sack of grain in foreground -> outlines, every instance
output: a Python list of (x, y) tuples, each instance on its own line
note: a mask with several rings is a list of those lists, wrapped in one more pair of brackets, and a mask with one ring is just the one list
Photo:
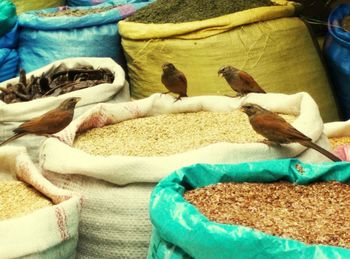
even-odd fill
[(331, 147), (335, 154), (343, 160), (346, 161), (350, 161), (350, 120), (346, 121), (341, 121), (326, 123), (324, 126), (324, 131), (325, 135), (329, 138), (329, 141), (331, 145)]
[(149, 252), (149, 258), (204, 258), (208, 259), (227, 258), (348, 258), (350, 254), (349, 220), (350, 202), (348, 198), (350, 194), (350, 168), (348, 163), (305, 164), (296, 159), (285, 159), (227, 165), (223, 164), (219, 165), (198, 164), (177, 170), (159, 183), (152, 193), (150, 205), (150, 217), (154, 227)]
[[(64, 100), (71, 97), (79, 97), (83, 98), (78, 103), (75, 110), (75, 117), (83, 113), (97, 103), (103, 103), (108, 102), (115, 103), (123, 101), (129, 101), (130, 99), (128, 84), (125, 78), (125, 74), (122, 68), (110, 58), (70, 58), (68, 59), (60, 60), (27, 74), (27, 83), (29, 84), (31, 76), (42, 77), (43, 73), (47, 73), (54, 68), (63, 67), (68, 70), (78, 66), (91, 66), (95, 69), (107, 69), (113, 73), (115, 79), (110, 83), (101, 83), (87, 88), (60, 94), (52, 93), (48, 96), (15, 103), (6, 103), (0, 100), (0, 143), (13, 135), (12, 130), (25, 121), (41, 115), (48, 111), (57, 107)], [(29, 135), (12, 142), (15, 145), (26, 146), (33, 162), (38, 162), (38, 148), (41, 141), (45, 138), (32, 135)], [(0, 83), (0, 87), (6, 88), (8, 84), (16, 85), (19, 81), (19, 77)], [(56, 90), (53, 86), (49, 91)], [(62, 84), (66, 82), (63, 78)]]
[(296, 144), (284, 146), (280, 148), (270, 147), (261, 143), (248, 143), (262, 140), (250, 127), (247, 116), (237, 110), (243, 101), (257, 103), (268, 109), (285, 114), (286, 119), (292, 120), (293, 125), (327, 149), (327, 144), (322, 136), (323, 124), (316, 104), (308, 94), (300, 93), (292, 95), (276, 94), (251, 94), (244, 98), (232, 98), (221, 96), (204, 96), (183, 98), (175, 103), (172, 96), (158, 94), (141, 100), (116, 104), (99, 104), (72, 122), (59, 136), (64, 142), (52, 138), (45, 141), (40, 149), (40, 162), (46, 177), (56, 185), (82, 193), (84, 198), (78, 248), (78, 254), (84, 258), (109, 257), (120, 258), (130, 256), (143, 259), (147, 253), (151, 228), (148, 213), (149, 194), (156, 183), (170, 172), (184, 166), (196, 163), (228, 163), (297, 156), (307, 161), (325, 161), (325, 157)]
[(31, 161), (24, 147), (7, 146), (0, 148), (0, 234), (0, 258), (74, 258), (75, 256), (78, 237), (78, 228), (81, 204), (80, 196), (69, 191), (61, 189), (53, 185), (40, 174), (35, 166)]

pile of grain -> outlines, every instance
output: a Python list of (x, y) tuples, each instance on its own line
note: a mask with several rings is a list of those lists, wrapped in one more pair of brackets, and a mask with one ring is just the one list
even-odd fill
[(68, 16), (72, 16), (79, 17), (83, 16), (88, 15), (105, 12), (110, 10), (116, 7), (117, 6), (114, 6), (110, 7), (99, 8), (83, 9), (76, 9), (74, 8), (70, 9), (69, 7), (63, 10), (59, 10), (55, 12), (45, 13), (38, 13), (38, 16), (45, 17), (51, 17)]
[(33, 188), (20, 181), (0, 181), (0, 220), (2, 220), (25, 215), (31, 212), (44, 207), (52, 206), (52, 202), (37, 191)]
[(350, 144), (350, 137), (348, 136), (344, 136), (346, 137), (337, 137), (329, 138), (329, 141), (331, 146), (333, 150), (338, 147), (345, 144)]
[(221, 183), (189, 191), (184, 194), (185, 199), (194, 205), (210, 220), (225, 224), (233, 224), (251, 227), (269, 234), (298, 240), (310, 244), (320, 244), (338, 246), (350, 248), (350, 222), (349, 218), (350, 212), (350, 185), (336, 182), (323, 182), (306, 185), (295, 185), (286, 182), (268, 183)]
[(178, 23), (185, 22), (208, 19), (240, 11), (263, 6), (270, 6), (274, 4), (269, 0), (252, 0), (248, 1), (242, 0), (217, 0), (213, 1), (203, 0), (157, 0), (157, 1), (139, 10), (132, 16), (128, 18), (129, 21), (145, 23)]
[[(208, 112), (204, 111), (191, 113), (166, 114), (124, 121), (116, 124), (90, 130), (77, 137), (74, 143), (74, 147), (82, 150), (90, 154), (97, 155), (107, 156), (115, 154), (119, 155), (136, 156), (162, 156), (174, 154), (206, 146), (210, 144), (221, 142), (238, 143), (251, 143), (260, 141), (264, 139), (253, 130), (246, 115), (238, 110), (230, 112)], [(296, 117), (289, 115), (282, 115), (287, 121), (292, 122)]]

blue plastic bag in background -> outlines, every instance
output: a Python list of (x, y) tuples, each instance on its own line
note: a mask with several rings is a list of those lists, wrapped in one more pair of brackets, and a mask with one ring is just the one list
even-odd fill
[(6, 33), (11, 30), (11, 29), (15, 24), (17, 20), (16, 9), (15, 5), (10, 1), (4, 0), (0, 0), (0, 37)]
[(116, 6), (117, 1), (111, 1), (111, 2), (92, 7), (83, 7), (71, 8), (82, 10), (115, 6), (113, 9), (100, 13), (91, 14), (79, 17), (73, 16), (43, 17), (38, 15), (40, 13), (50, 13), (60, 10), (60, 8), (53, 8), (37, 11), (33, 11), (22, 14), (19, 17), (20, 32), (19, 37), (19, 46), (18, 50), (20, 58), (20, 67), (29, 72), (60, 59), (71, 57), (111, 57), (125, 69), (126, 67), (125, 60), (120, 41), (120, 36), (118, 32), (117, 22), (133, 14), (136, 10), (149, 4), (148, 2), (139, 3)]
[[(91, 6), (100, 4), (112, 1), (110, 0), (67, 0), (67, 5), (70, 6)], [(150, 2), (155, 0), (118, 0), (113, 0), (114, 3), (121, 4), (137, 3), (142, 2)]]
[(15, 49), (17, 48), (18, 36), (18, 24), (17, 22), (9, 32), (5, 34), (0, 37), (0, 48), (6, 48)]
[(325, 42), (324, 49), (326, 58), (330, 72), (331, 77), (335, 87), (335, 93), (339, 101), (339, 105), (345, 120), (350, 119), (350, 32), (346, 32), (341, 26), (341, 22), (344, 17), (350, 14), (350, 4), (344, 4), (337, 6), (330, 15), (328, 20), (329, 26), (328, 30), (329, 32)]
[[(198, 188), (221, 182), (264, 182), (289, 181), (298, 184), (307, 184), (319, 181), (329, 181), (350, 182), (350, 163), (343, 162), (337, 163), (309, 164), (303, 163), (295, 159), (286, 159), (236, 164), (227, 164), (217, 165), (199, 164), (179, 169), (158, 183), (151, 195), (150, 208), (150, 216), (154, 228), (149, 249), (148, 258), (164, 258), (175, 259), (182, 258), (225, 259), (238, 258), (247, 259), (264, 258), (268, 259), (277, 258), (285, 259), (290, 258), (350, 258), (350, 250), (345, 248), (322, 245), (308, 245), (300, 241), (274, 236), (250, 228), (237, 225), (221, 224), (211, 221), (198, 211), (198, 209), (183, 198), (183, 193), (187, 190)], [(299, 172), (301, 166), (303, 173)]]
[(0, 82), (2, 82), (17, 76), (18, 71), (18, 67), (19, 59), (17, 51), (14, 49), (0, 48)]

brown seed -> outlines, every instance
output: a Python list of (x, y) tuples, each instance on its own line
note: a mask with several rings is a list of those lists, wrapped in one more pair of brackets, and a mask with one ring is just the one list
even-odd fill
[(290, 238), (310, 244), (320, 244), (338, 246), (350, 248), (350, 223), (349, 219), (350, 213), (350, 185), (337, 182), (321, 182), (308, 185), (296, 185), (285, 182), (277, 182), (275, 183), (220, 183), (213, 185), (188, 191), (184, 193), (184, 198), (198, 208), (205, 216), (211, 220), (219, 223), (240, 225), (254, 228), (269, 234)]

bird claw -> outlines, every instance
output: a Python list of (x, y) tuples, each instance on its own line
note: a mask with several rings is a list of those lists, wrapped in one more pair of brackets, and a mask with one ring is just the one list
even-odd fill
[(259, 142), (267, 145), (270, 146), (276, 146), (280, 147), (281, 145), (278, 143), (265, 139)]
[(174, 103), (178, 101), (179, 100), (181, 100), (181, 96), (178, 96), (174, 101)]

